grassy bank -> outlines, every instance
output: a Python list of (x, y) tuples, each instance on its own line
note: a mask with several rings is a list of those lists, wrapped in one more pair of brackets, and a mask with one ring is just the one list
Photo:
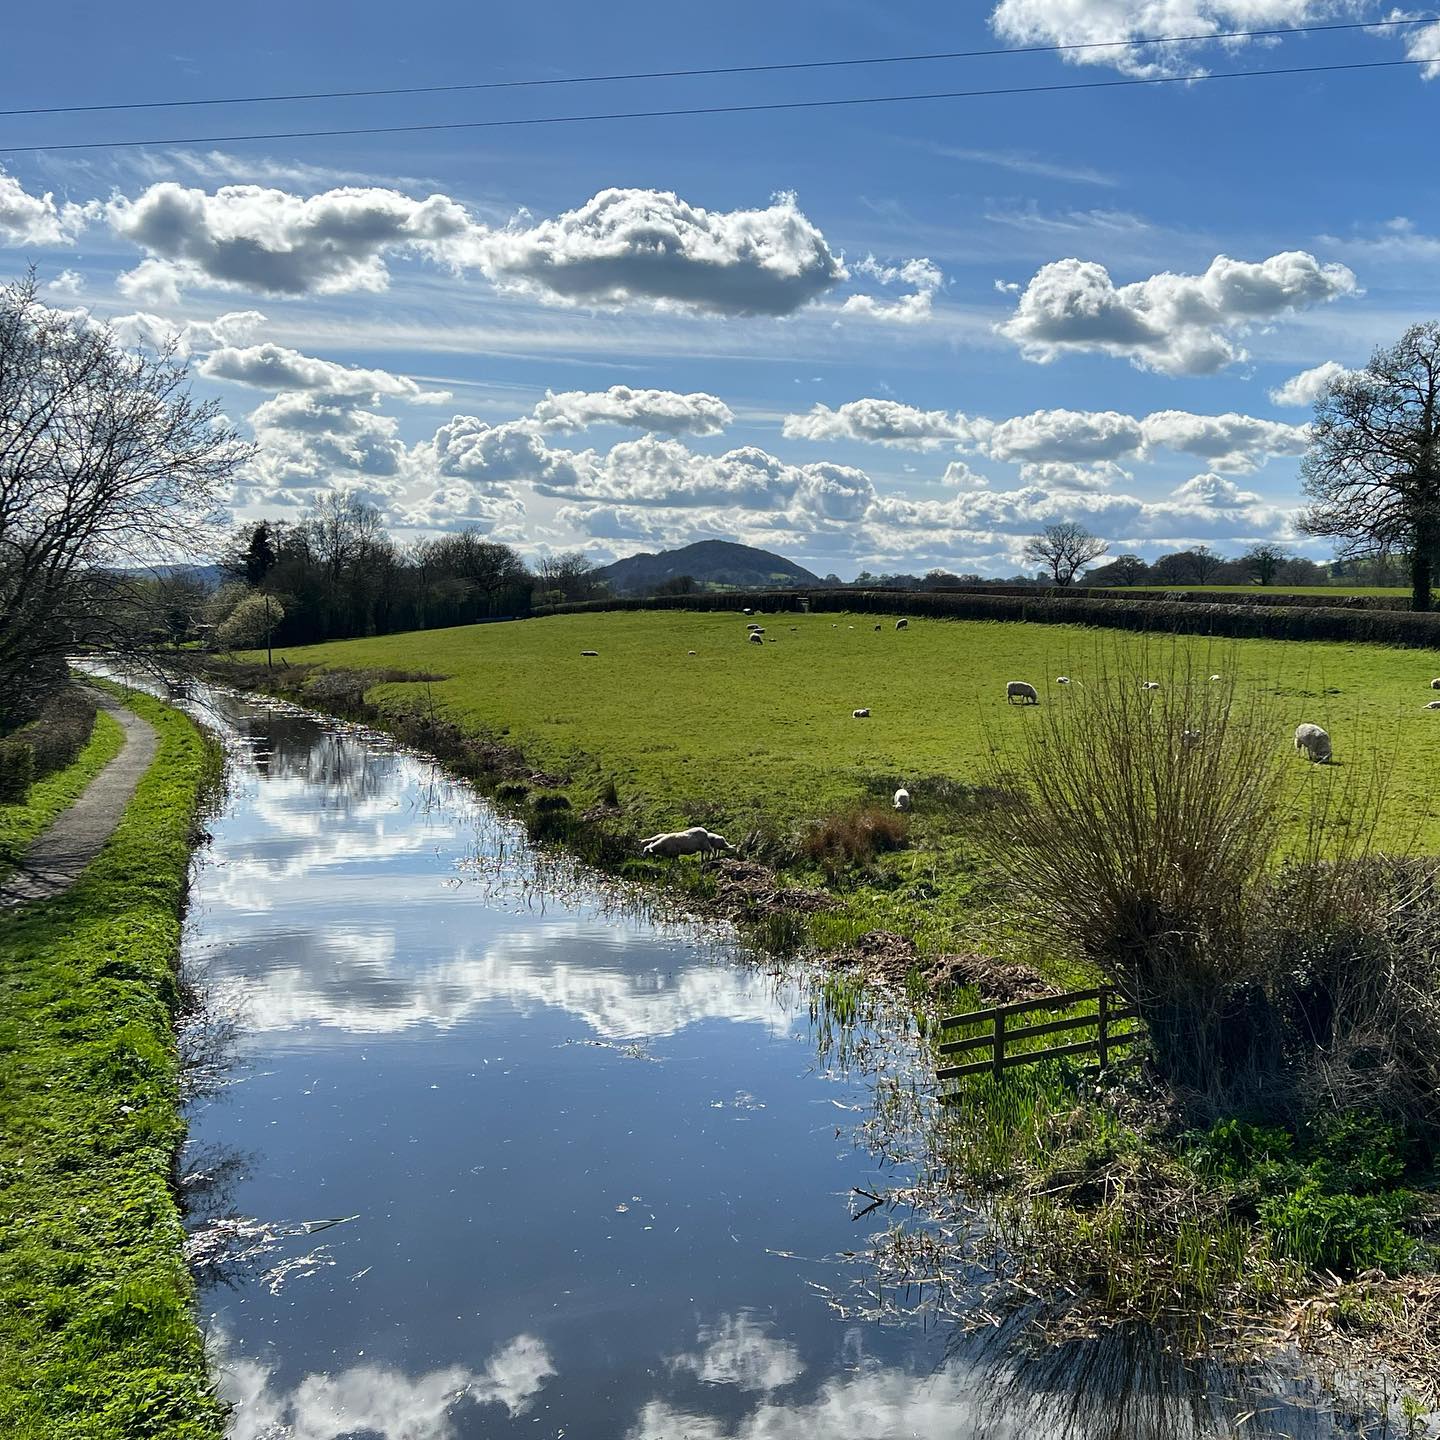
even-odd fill
[(123, 744), (124, 732), (119, 722), (104, 710), (97, 712), (93, 730), (87, 743), (71, 764), (35, 782), (22, 803), (0, 805), (0, 878), (9, 872), (32, 840), (45, 829), (65, 809), (76, 800), (90, 782), (119, 751)]
[[(179, 1063), (174, 1040), (180, 917), (199, 798), (218, 773), (218, 754), (187, 717), (143, 695), (128, 702), (161, 733), (160, 750), (105, 849), (67, 894), (0, 919), (0, 1331), (0, 1432), (19, 1440), (110, 1440), (119, 1437), (214, 1440), (222, 1431), (221, 1414), (210, 1392), (171, 1180), (173, 1158), (184, 1133), (178, 1110)], [(110, 732), (98, 732), (81, 764), (94, 763)]]

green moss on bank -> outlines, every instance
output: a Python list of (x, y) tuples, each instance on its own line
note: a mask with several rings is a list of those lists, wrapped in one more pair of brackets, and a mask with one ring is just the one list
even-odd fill
[(173, 1158), (183, 1137), (173, 1022), (178, 1000), (176, 965), (191, 840), (200, 796), (218, 772), (219, 754), (187, 717), (143, 695), (127, 702), (160, 732), (160, 749), (105, 849), (68, 893), (0, 919), (0, 1432), (12, 1440), (109, 1440), (119, 1437), (212, 1440), (223, 1432), (222, 1412), (210, 1389), (171, 1181)]
[(30, 843), (63, 811), (75, 801), (105, 765), (118, 754), (124, 743), (124, 729), (112, 715), (99, 711), (89, 741), (70, 765), (35, 782), (22, 803), (0, 805), (0, 878), (12, 869)]

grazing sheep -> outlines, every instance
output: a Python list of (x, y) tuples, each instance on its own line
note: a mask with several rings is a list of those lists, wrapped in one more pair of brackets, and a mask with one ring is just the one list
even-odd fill
[(752, 622), (746, 625), (747, 631), (755, 631), (763, 629), (757, 622)]
[(581, 652), (582, 657), (598, 657), (599, 652), (592, 650), (585, 650)]
[(1423, 708), (1430, 710), (1440, 710), (1440, 700), (1435, 700), (1427, 703)]
[(687, 652), (689, 656), (696, 656), (697, 652), (695, 650), (691, 650)]
[(1201, 744), (1202, 736), (1200, 730), (1186, 729), (1181, 732), (1180, 739), (1181, 745), (1185, 748), (1195, 749)]
[(881, 624), (876, 624), (873, 628), (875, 632), (880, 632), (883, 628)]
[(1071, 683), (1070, 677), (1061, 675), (1057, 677), (1055, 683), (1062, 685), (1067, 685)]
[(908, 790), (902, 787), (895, 791), (893, 798), (894, 810), (904, 812), (909, 811), (911, 804), (911, 797)]
[(870, 718), (870, 708), (859, 708), (852, 711), (852, 718)]
[(746, 607), (742, 609), (742, 614), (749, 616), (755, 613), (752, 607)]
[(895, 628), (897, 630), (908, 629), (908, 619), (902, 618), (896, 621)]
[(1430, 683), (1430, 688), (1440, 690), (1440, 678), (1434, 678)]
[(1219, 673), (1210, 675), (1209, 680), (1212, 682), (1220, 681), (1222, 677)]
[(1159, 682), (1148, 681), (1143, 683), (1141, 687), (1143, 691), (1157, 691), (1160, 687)]
[(1300, 724), (1296, 729), (1294, 740), (1296, 751), (1306, 755), (1313, 763), (1328, 763), (1332, 757), (1332, 748), (1331, 739), (1326, 731), (1320, 726), (1308, 722)]
[(1011, 680), (1006, 685), (1007, 703), (1011, 703), (1017, 698), (1023, 703), (1039, 704), (1038, 693), (1034, 686), (1027, 682)]
[(747, 637), (749, 642), (759, 645), (764, 645), (764, 640), (763, 635), (758, 632), (751, 631)]
[(641, 841), (643, 855), (661, 858), (676, 858), (680, 856), (694, 854), (707, 855), (715, 852), (732, 848), (724, 837), (701, 826), (694, 826), (681, 831), (657, 834)]

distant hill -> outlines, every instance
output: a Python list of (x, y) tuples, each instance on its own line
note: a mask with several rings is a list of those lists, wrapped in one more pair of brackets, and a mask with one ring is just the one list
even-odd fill
[(193, 581), (208, 590), (216, 589), (227, 578), (220, 565), (212, 564), (179, 563), (175, 564), (160, 564), (149, 567), (142, 566), (121, 568), (111, 572), (132, 578), (181, 579)]
[(689, 575), (703, 588), (796, 588), (820, 585), (820, 579), (811, 572), (780, 555), (732, 542), (714, 540), (697, 542), (672, 551), (639, 554), (597, 569), (595, 576), (608, 582), (617, 594), (649, 593), (667, 580)]

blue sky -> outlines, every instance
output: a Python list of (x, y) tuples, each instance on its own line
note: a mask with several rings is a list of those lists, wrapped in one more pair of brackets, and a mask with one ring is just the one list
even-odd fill
[[(254, 467), (232, 498), (236, 516), (293, 516), (331, 485), (371, 497), (404, 537), (474, 524), (533, 553), (582, 547), (599, 559), (717, 536), (768, 545), (825, 572), (904, 568), (1013, 573), (1026, 536), (1051, 519), (1078, 518), (1120, 549), (1151, 556), (1200, 540), (1231, 554), (1262, 538), (1326, 559), (1292, 530), (1304, 429), (1316, 384), (1438, 310), (1440, 178), (1429, 151), (1440, 120), (1440, 25), (1251, 41), (1003, 56), (861, 68), (295, 103), (0, 118), (0, 274), (38, 265), (48, 302), (113, 322), (128, 344), (178, 334), (203, 390), (260, 446)], [(1400, 11), (1340, 0), (1003, 0), (970, 8), (899, 4), (503, 7), (251, 4), (239, 10), (53, 5), (13, 17), (1, 66), (7, 108), (505, 80), (1098, 40), (1382, 18)], [(1436, 63), (1331, 74), (763, 113), (620, 120), (561, 126), (60, 151), (21, 148), (103, 140), (166, 139), (1113, 80), (1133, 76), (1409, 58)]]

